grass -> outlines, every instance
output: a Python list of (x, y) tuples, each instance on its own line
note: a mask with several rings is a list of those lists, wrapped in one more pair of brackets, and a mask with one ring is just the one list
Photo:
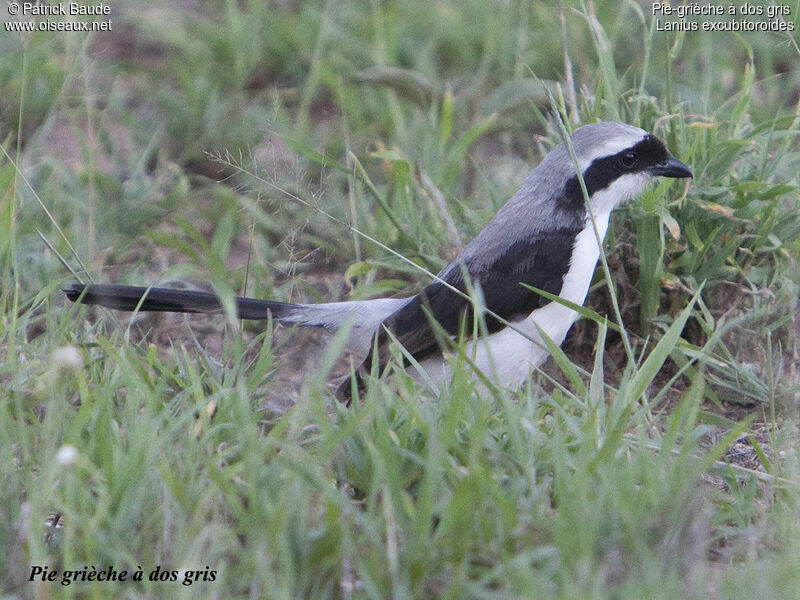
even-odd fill
[[(0, 470), (0, 585), (8, 597), (521, 598), (797, 597), (800, 482), (795, 423), (798, 393), (797, 261), (800, 250), (796, 44), (787, 35), (659, 33), (650, 15), (635, 3), (568, 2), (564, 13), (524, 2), (382, 3), (350, 1), (271, 4), (229, 2), (192, 11), (137, 2), (113, 7), (114, 33), (102, 36), (0, 34), (0, 144), (0, 279)], [(655, 131), (696, 174), (689, 185), (663, 183), (615, 215), (606, 244), (609, 277), (599, 268), (582, 320), (549, 366), (518, 394), (476, 388), (463, 355), (454, 354), (455, 381), (438, 399), (396, 371), (371, 384), (361, 405), (337, 406), (325, 386), (339, 340), (295, 381), (291, 410), (276, 411), (294, 342), (228, 318), (136, 322), (66, 304), (58, 289), (69, 278), (56, 252), (88, 279), (134, 283), (198, 281), (220, 293), (309, 301), (413, 291), (479, 231), (559, 137), (547, 96), (549, 88), (571, 129), (579, 122), (617, 118)], [(64, 570), (101, 571), (110, 567), (143, 574), (143, 581), (61, 583)], [(34, 565), (59, 571), (56, 582), (29, 581)], [(575, 86), (566, 83), (562, 23)], [(148, 579), (158, 565), (170, 581)], [(201, 580), (184, 586), (187, 570)]]

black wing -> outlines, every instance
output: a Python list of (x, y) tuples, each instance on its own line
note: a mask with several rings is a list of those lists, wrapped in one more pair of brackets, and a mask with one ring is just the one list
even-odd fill
[[(569, 227), (517, 242), (488, 263), (477, 265), (466, 260), (465, 265), (473, 284), (479, 283), (484, 297), (487, 310), (510, 322), (525, 318), (534, 310), (550, 301), (524, 287), (522, 283), (556, 294), (560, 292), (564, 276), (568, 270), (575, 239), (580, 230), (574, 227)], [(431, 316), (447, 334), (453, 336), (457, 334), (462, 322), (471, 327), (473, 307), (470, 301), (440, 282), (433, 282), (410, 302), (385, 320), (379, 332), (379, 360), (382, 368), (388, 358), (388, 343), (391, 339), (384, 329), (388, 329), (415, 359), (419, 360), (438, 350), (439, 346), (431, 320)], [(456, 267), (445, 270), (443, 280), (465, 294), (468, 287), (464, 283), (463, 268)], [(503, 323), (487, 314), (486, 325), (490, 333), (502, 329)], [(371, 354), (362, 365), (361, 373), (368, 372), (372, 362)]]

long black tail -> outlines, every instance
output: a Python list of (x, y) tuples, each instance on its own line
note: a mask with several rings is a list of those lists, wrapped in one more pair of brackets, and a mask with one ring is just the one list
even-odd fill
[[(119, 285), (95, 285), (74, 284), (62, 290), (71, 301), (87, 304), (93, 304), (124, 311), (152, 311), (190, 313), (219, 313), (223, 311), (221, 303), (216, 295), (204, 292), (161, 288), (153, 288)], [(239, 319), (266, 320), (270, 315), (274, 318), (279, 319), (298, 309), (298, 305), (283, 302), (237, 297), (235, 301)]]

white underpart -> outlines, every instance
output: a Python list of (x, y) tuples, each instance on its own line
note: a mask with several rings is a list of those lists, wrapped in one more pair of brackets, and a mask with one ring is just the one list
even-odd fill
[[(551, 302), (535, 310), (525, 319), (490, 335), (482, 338), (472, 344), (469, 355), (480, 370), (500, 387), (515, 390), (524, 384), (532, 370), (540, 365), (548, 358), (549, 354), (539, 332), (540, 328), (557, 346), (561, 344), (578, 315), (576, 311), (556, 302)], [(582, 305), (590, 287), (596, 265), (602, 249), (598, 242), (604, 240), (612, 210), (619, 202), (639, 193), (651, 178), (643, 175), (621, 178), (592, 198), (593, 214), (597, 228), (597, 236), (591, 221), (587, 216), (586, 225), (576, 238), (568, 271), (565, 276), (559, 296), (567, 301)], [(425, 360), (420, 363), (426, 375), (417, 372), (412, 368), (407, 369), (416, 379), (430, 381), (440, 388), (449, 384), (452, 373), (447, 357), (437, 356)]]
[[(501, 387), (516, 390), (524, 383), (533, 369), (541, 365), (547, 358), (549, 354), (539, 332), (540, 328), (555, 344), (560, 345), (579, 314), (562, 304), (551, 302), (535, 310), (524, 320), (513, 324), (514, 328), (507, 327), (480, 339), (471, 347), (468, 355), (474, 362), (475, 366)], [(589, 289), (600, 251), (592, 225), (591, 220), (576, 238), (569, 270), (566, 275), (559, 297), (577, 304), (583, 304)], [(451, 376), (450, 364), (445, 357), (439, 356), (422, 361), (421, 365), (432, 382), (438, 387), (447, 386)], [(595, 215), (599, 235), (603, 238), (607, 230), (609, 212)], [(421, 374), (411, 372), (417, 379)]]

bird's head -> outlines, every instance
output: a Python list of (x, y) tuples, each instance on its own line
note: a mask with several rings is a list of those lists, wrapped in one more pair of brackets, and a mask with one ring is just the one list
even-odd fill
[[(586, 228), (589, 215), (575, 166), (566, 144), (562, 142), (552, 150), (528, 176), (520, 189), (498, 212), (494, 218), (462, 252), (462, 259), (476, 265), (492, 265), (496, 257), (505, 255), (510, 247), (515, 248), (534, 239), (542, 239), (568, 231), (576, 233)], [(601, 122), (577, 128), (569, 138), (588, 192), (593, 215), (603, 238), (612, 211), (619, 203), (639, 195), (646, 185), (658, 177), (684, 178), (693, 176), (690, 169), (682, 162), (670, 154), (658, 138), (640, 128), (616, 122)], [(445, 268), (457, 268), (455, 262)]]
[[(658, 177), (683, 178), (692, 177), (692, 173), (688, 166), (670, 154), (662, 141), (655, 136), (640, 128), (617, 122), (601, 122), (584, 126), (574, 131), (570, 138), (592, 205), (593, 212), (608, 212), (621, 202), (638, 195), (644, 187)], [(567, 164), (565, 201), (583, 206), (584, 200), (574, 165), (566, 147), (563, 143), (548, 156), (555, 154), (561, 165)]]

